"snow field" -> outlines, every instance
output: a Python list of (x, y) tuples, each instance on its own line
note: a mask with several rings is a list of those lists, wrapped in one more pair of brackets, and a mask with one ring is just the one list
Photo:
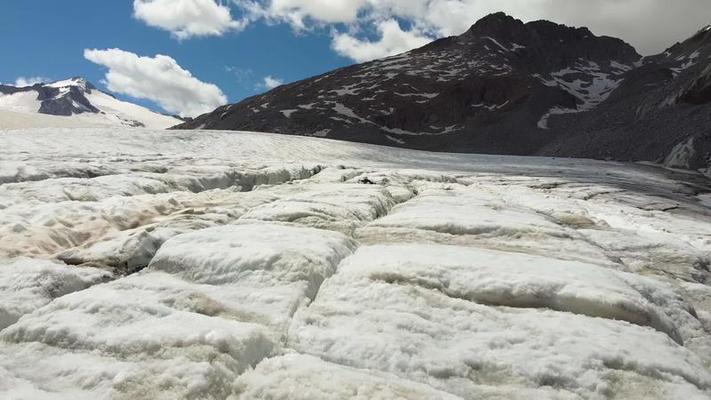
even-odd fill
[[(247, 368), (254, 365), (277, 350), (287, 322), (296, 308), (313, 297), (321, 282), (332, 273), (337, 263), (351, 251), (354, 244), (341, 234), (313, 229), (264, 224), (256, 225), (249, 224), (208, 229), (175, 237), (164, 244), (149, 267), (140, 273), (64, 297), (29, 315), (2, 332), (0, 338), (4, 343), (32, 345), (39, 342), (49, 347), (36, 354), (37, 361), (28, 356), (27, 362), (35, 363), (59, 350), (72, 354), (101, 355), (101, 363), (112, 371), (102, 370), (83, 385), (82, 390), (97, 391), (104, 396), (161, 392), (167, 390), (180, 397), (220, 398), (231, 381)], [(169, 366), (175, 373), (168, 382), (152, 381), (152, 366)], [(65, 382), (60, 371), (58, 376), (48, 376), (40, 389), (48, 391), (58, 390)], [(7, 353), (24, 350), (24, 346), (6, 346)]]
[(0, 397), (16, 399), (333, 399), (707, 399), (711, 393), (711, 271), (711, 212), (699, 199), (711, 186), (704, 178), (646, 166), (586, 161), (425, 153), (324, 140), (242, 132), (160, 132), (127, 130), (34, 130), (0, 133), (0, 311), (5, 325), (0, 330)]
[(101, 282), (110, 280), (112, 276), (109, 272), (94, 268), (71, 268), (59, 263), (43, 260), (35, 260), (27, 258), (17, 258), (11, 261), (2, 262), (0, 278), (0, 330), (15, 323), (22, 315), (27, 314), (49, 303), (54, 299), (76, 291), (82, 290)]

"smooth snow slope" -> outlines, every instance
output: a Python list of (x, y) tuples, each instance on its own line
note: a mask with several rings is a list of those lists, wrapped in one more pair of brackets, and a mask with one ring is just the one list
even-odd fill
[(711, 395), (711, 214), (708, 201), (711, 184), (704, 176), (641, 165), (574, 160), (427, 153), (310, 138), (242, 132), (200, 132), (117, 129), (0, 130), (0, 399), (708, 399)]
[(91, 94), (85, 95), (91, 104), (103, 112), (100, 116), (104, 118), (106, 122), (112, 125), (124, 125), (129, 121), (135, 121), (143, 124), (146, 128), (159, 129), (166, 129), (173, 126), (181, 121), (175, 117), (163, 115), (138, 105), (124, 101), (118, 99), (98, 90), (94, 90)]
[(75, 116), (69, 117), (41, 114), (34, 112), (23, 112), (8, 110), (4, 110), (0, 109), (0, 130), (9, 130), (39, 128), (105, 128), (111, 125), (102, 121), (89, 121), (85, 119), (80, 119)]

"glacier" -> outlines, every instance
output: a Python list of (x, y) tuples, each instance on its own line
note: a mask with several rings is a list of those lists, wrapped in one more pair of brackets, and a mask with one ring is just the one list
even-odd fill
[(644, 164), (568, 159), (431, 153), (314, 138), (247, 132), (211, 131), (164, 131), (124, 128), (0, 130), (0, 399), (700, 399), (711, 398), (711, 181), (701, 174)]

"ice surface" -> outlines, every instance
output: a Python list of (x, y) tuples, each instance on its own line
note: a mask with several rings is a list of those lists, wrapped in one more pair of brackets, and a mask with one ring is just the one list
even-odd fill
[[(0, 369), (21, 385), (10, 385), (7, 393), (48, 392), (46, 398), (176, 398), (224, 398), (229, 391), (229, 383), (244, 370), (271, 353), (275, 346), (261, 326), (202, 314), (189, 309), (189, 299), (198, 303), (192, 307), (200, 311), (198, 298), (187, 298), (184, 303), (172, 304), (170, 281), (163, 280), (161, 291), (131, 286), (131, 277), (127, 282), (100, 286), (62, 298), (2, 332), (0, 347), (5, 358), (0, 363)], [(31, 399), (36, 398), (34, 394), (19, 394), (14, 398)]]
[[(0, 399), (302, 399), (708, 399), (711, 393), (711, 211), (707, 206), (711, 185), (702, 175), (642, 165), (576, 160), (429, 153), (309, 138), (240, 132), (193, 132), (126, 129), (46, 129), (0, 131)], [(397, 68), (406, 58), (393, 58), (380, 68)], [(595, 73), (595, 65), (580, 65), (581, 71)], [(572, 84), (566, 70), (555, 77)]]
[[(350, 264), (357, 264), (357, 276), (399, 284), (412, 284), (440, 291), (448, 296), (487, 305), (523, 308), (544, 308), (603, 318), (621, 320), (644, 326), (648, 326), (665, 333), (678, 342), (682, 341), (678, 328), (662, 307), (667, 306), (674, 308), (672, 315), (683, 315), (683, 320), (693, 320), (691, 307), (678, 300), (676, 295), (661, 283), (633, 275), (579, 262), (558, 260), (544, 257), (453, 246), (435, 246), (418, 244), (412, 245), (364, 247), (342, 267), (342, 273), (348, 273)], [(655, 298), (644, 297), (653, 294)]]
[(18, 258), (11, 261), (0, 261), (0, 330), (16, 322), (22, 315), (27, 314), (45, 305), (54, 299), (76, 291), (80, 291), (100, 282), (109, 280), (111, 276), (108, 272), (93, 268), (77, 268), (45, 260)]
[(409, 227), (457, 235), (466, 234), (513, 235), (520, 233), (531, 232), (555, 235), (566, 235), (562, 228), (547, 220), (542, 216), (513, 207), (502, 209), (497, 197), (474, 191), (463, 191), (458, 193), (450, 191), (420, 193), (418, 197), (397, 208), (390, 214), (371, 225), (391, 228), (402, 227)]
[(290, 291), (297, 291), (293, 299), (284, 296), (283, 300), (292, 300), (292, 309), (307, 298), (312, 299), (325, 278), (333, 274), (339, 262), (353, 250), (355, 244), (342, 234), (314, 229), (268, 224), (244, 224), (206, 229), (178, 236), (168, 241), (158, 252), (149, 266), (149, 270), (166, 272), (191, 282), (214, 285), (240, 284), (239, 292), (248, 292), (258, 298), (261, 288), (284, 287)]
[[(602, 397), (618, 390), (627, 390), (626, 385), (636, 386), (656, 375), (665, 377), (654, 384), (662, 391), (685, 391), (700, 399), (711, 383), (711, 376), (698, 357), (658, 331), (620, 321), (534, 308), (495, 307), (472, 301), (465, 295), (439, 287), (424, 275), (410, 281), (372, 274), (373, 254), (367, 250), (345, 261), (336, 275), (325, 282), (313, 304), (299, 311), (291, 328), (289, 342), (297, 351), (315, 355), (328, 361), (355, 367), (393, 373), (403, 378), (414, 380), (463, 396), (474, 392), (480, 384), (528, 388), (550, 386), (588, 398)], [(488, 289), (494, 296), (504, 298), (518, 295), (505, 288), (516, 286), (516, 282), (507, 283), (493, 278)], [(427, 259), (418, 270), (416, 262), (401, 258), (402, 268), (416, 275), (428, 266)], [(448, 271), (452, 285), (465, 285), (472, 275)], [(535, 292), (535, 278), (517, 294)], [(432, 254), (441, 258), (446, 252)], [(420, 254), (409, 253), (415, 260)], [(381, 253), (377, 259), (388, 258)]]
[[(332, 229), (347, 232), (351, 231), (357, 226), (376, 219), (387, 214), (395, 204), (404, 199), (395, 199), (389, 190), (380, 186), (365, 186), (361, 184), (321, 184), (312, 188), (306, 192), (257, 207), (240, 218), (244, 220), (257, 220), (291, 222), (315, 227)], [(406, 199), (412, 195), (404, 188)]]
[(365, 400), (377, 399), (420, 400), (455, 400), (461, 398), (415, 382), (400, 379), (393, 375), (355, 369), (322, 361), (316, 357), (293, 354), (282, 356), (261, 362), (254, 371), (250, 371), (239, 378), (237, 385), (240, 399), (247, 399), (300, 400), (360, 399)]
[[(18, 344), (6, 351), (24, 352), (36, 342), (50, 347), (35, 355), (26, 355), (34, 364), (47, 357), (47, 352), (58, 358), (64, 349), (67, 358), (92, 355), (98, 351), (102, 356), (100, 363), (113, 370), (93, 377), (86, 390), (132, 393), (140, 389), (150, 393), (167, 390), (160, 381), (152, 382), (155, 365), (176, 371), (169, 388), (177, 396), (218, 397), (230, 387), (222, 385), (273, 352), (281, 336), (285, 334), (286, 324), (296, 308), (313, 297), (323, 279), (333, 273), (338, 262), (349, 253), (354, 244), (341, 234), (305, 228), (250, 224), (202, 230), (192, 234), (179, 235), (165, 243), (148, 268), (143, 272), (61, 298), (2, 331), (1, 341)], [(50, 381), (62, 382), (61, 377), (51, 376)]]

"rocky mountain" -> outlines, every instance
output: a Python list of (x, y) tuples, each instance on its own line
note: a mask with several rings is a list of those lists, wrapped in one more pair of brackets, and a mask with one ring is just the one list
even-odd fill
[(673, 167), (708, 170), (711, 164), (711, 70), (711, 26), (701, 30), (684, 42), (676, 44), (661, 54), (643, 59), (637, 67), (625, 73), (619, 87), (593, 112), (558, 118), (556, 129), (565, 135), (541, 149), (539, 154), (574, 156), (626, 160), (645, 160), (663, 162), (668, 166)]
[(445, 38), (400, 55), (349, 67), (281, 87), (233, 105), (228, 105), (176, 127), (180, 129), (226, 129), (263, 131), (322, 137), (438, 151), (533, 155), (575, 156), (623, 160), (667, 161), (670, 166), (708, 168), (709, 139), (704, 129), (709, 123), (711, 32), (708, 28), (660, 55), (642, 58), (628, 43), (609, 37), (598, 37), (585, 28), (573, 28), (546, 21), (524, 23), (502, 13), (484, 17), (461, 36)]
[[(177, 118), (160, 114), (141, 106), (120, 100), (108, 93), (98, 90), (93, 84), (82, 78), (77, 77), (71, 79), (23, 87), (0, 85), (0, 110), (3, 118), (0, 127), (9, 126), (25, 127), (25, 120), (33, 126), (67, 126), (67, 122), (73, 126), (102, 126), (106, 125), (163, 129), (184, 122)], [(42, 118), (36, 114), (43, 114)], [(52, 116), (65, 118), (52, 118)]]

